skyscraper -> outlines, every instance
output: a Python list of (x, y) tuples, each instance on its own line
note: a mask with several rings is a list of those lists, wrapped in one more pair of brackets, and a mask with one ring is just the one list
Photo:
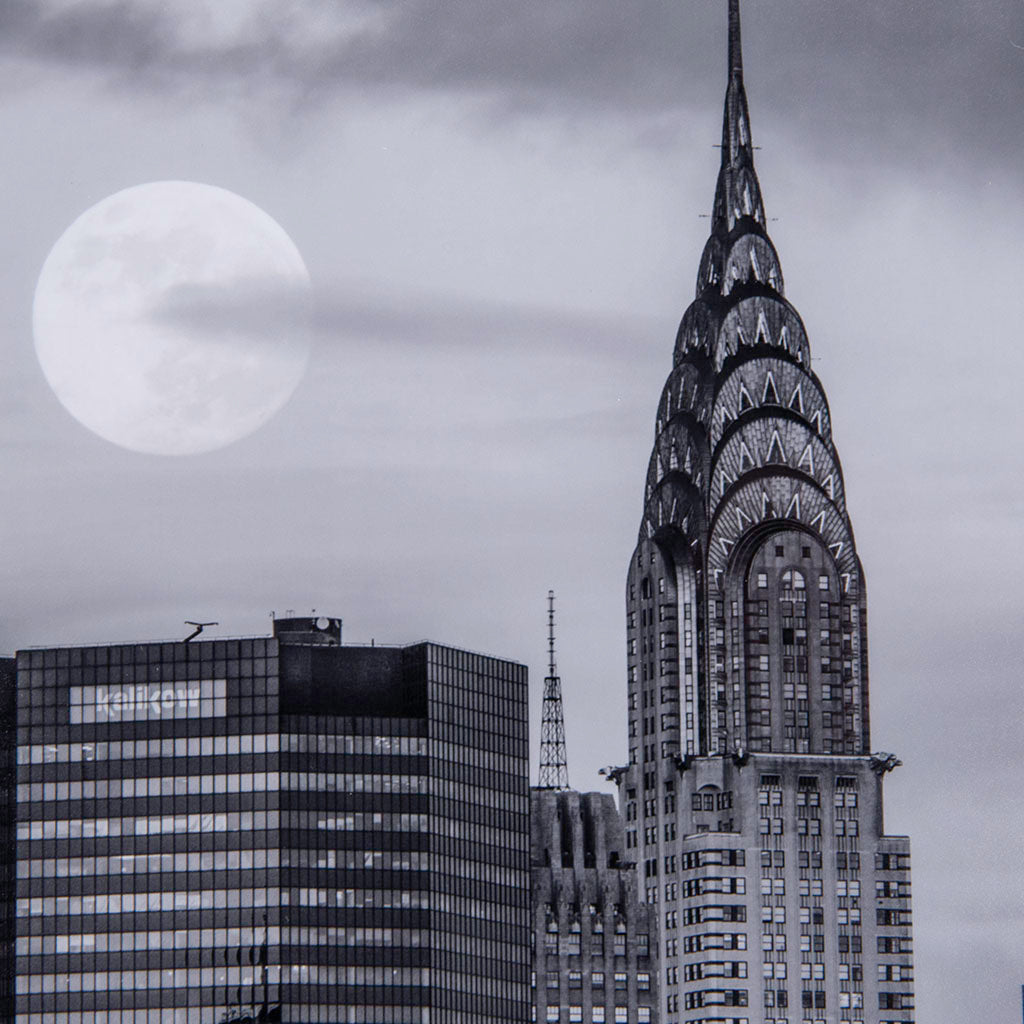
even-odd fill
[(17, 1024), (218, 1024), (225, 1021), (424, 1024), (525, 1023), (529, 1010), (529, 857), (526, 670), (522, 665), (425, 642), (401, 648), (341, 646), (339, 620), (278, 620), (274, 637), (22, 651), (17, 654)]
[(738, 0), (729, 0), (728, 77), (719, 172), (708, 239), (700, 260), (695, 299), (682, 317), (670, 373), (658, 405), (655, 442), (646, 478), (642, 524), (627, 580), (629, 765), (617, 773), (629, 851), (638, 861), (645, 898), (661, 907), (664, 1022), (695, 1024), (844, 1024), (912, 1021), (909, 840), (883, 834), (881, 780), (897, 759), (870, 753), (866, 597), (824, 390), (812, 369), (805, 325), (784, 295), (780, 260), (767, 232), (744, 88)]

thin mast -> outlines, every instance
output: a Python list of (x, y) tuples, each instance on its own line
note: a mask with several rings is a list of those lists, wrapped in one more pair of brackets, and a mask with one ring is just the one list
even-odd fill
[(548, 638), (549, 672), (545, 680), (542, 714), (540, 754), (539, 788), (558, 790), (569, 790), (561, 683), (557, 672), (555, 652), (554, 611), (554, 591), (548, 591)]

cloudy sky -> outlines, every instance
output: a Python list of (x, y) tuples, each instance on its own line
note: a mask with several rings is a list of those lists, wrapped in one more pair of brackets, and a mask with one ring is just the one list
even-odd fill
[[(555, 588), (573, 785), (599, 787), (598, 767), (625, 759), (623, 577), (637, 531), (654, 415), (679, 318), (690, 300), (715, 180), (725, 68), (725, 0), (420, 0), (331, 3), (315, 0), (5, 0), (0, 7), (0, 131), (6, 156), (0, 203), (0, 463), (3, 475), (0, 647), (183, 637), (183, 619), (219, 619), (221, 635), (267, 632), (271, 610), (340, 614), (350, 641), (434, 639), (527, 661), (536, 683), (544, 676), (546, 590)], [(906, 762), (888, 781), (887, 828), (913, 836), (918, 1020), (943, 1024), (1016, 1019), (1024, 970), (1021, 619), (1024, 567), (1024, 349), (1019, 311), (1024, 264), (1024, 3), (1020, 0), (747, 0), (743, 17), (747, 82), (764, 196), (791, 298), (809, 327), (815, 369), (827, 388), (870, 598), (873, 742)], [(262, 430), (218, 452), (174, 458), (133, 454), (86, 431), (55, 399), (34, 356), (31, 311), (36, 278), (53, 243), (84, 209), (125, 187), (166, 178), (208, 182), (244, 196), (275, 218), (301, 250), (314, 285), (311, 368), (289, 404)]]

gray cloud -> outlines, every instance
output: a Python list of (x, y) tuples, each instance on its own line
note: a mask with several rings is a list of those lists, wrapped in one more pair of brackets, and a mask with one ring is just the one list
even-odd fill
[[(319, 4), (251, 4), (248, 17), (212, 38), (196, 31), (174, 4), (88, 2), (58, 7), (51, 1), (7, 0), (0, 15), (0, 44), (7, 54), (74, 68), (92, 68), (112, 83), (172, 90), (283, 90), (299, 110), (341, 90), (367, 88), (401, 94), (430, 91), (490, 101), (495, 110), (580, 115), (613, 112), (652, 117), (717, 100), (722, 81), (708, 72), (723, 63), (724, 3), (659, 4), (641, 0), (595, 5), (572, 0), (527, 0), (513, 5), (477, 0), (378, 0), (360, 7), (364, 19), (351, 23), (352, 5), (338, 5), (333, 22)], [(941, 4), (802, 0), (748, 1), (744, 11), (749, 65), (759, 101), (786, 122), (812, 121), (815, 136), (832, 147), (839, 136), (855, 149), (885, 146), (890, 158), (911, 164), (936, 152), (953, 163), (973, 148), (1005, 161), (1018, 154), (1024, 134), (1024, 5), (1017, 0), (994, 0), (983, 9), (973, 0), (949, 0)]]
[(297, 291), (265, 282), (248, 286), (233, 287), (188, 285), (169, 289), (163, 304), (152, 312), (155, 317), (206, 333), (268, 341), (309, 329), (316, 340), (329, 344), (364, 342), (387, 347), (427, 346), (432, 350), (485, 352), (514, 344), (519, 351), (558, 351), (572, 355), (587, 354), (613, 360), (633, 358), (639, 345), (664, 350), (663, 325), (655, 318), (565, 310), (439, 294), (396, 294), (345, 284), (314, 289), (313, 314), (306, 319), (297, 307)]

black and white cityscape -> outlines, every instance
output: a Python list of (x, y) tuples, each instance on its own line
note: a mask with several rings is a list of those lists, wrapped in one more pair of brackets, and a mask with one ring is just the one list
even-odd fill
[(1014, 320), (1024, 8), (998, 0), (982, 18), (966, 3), (926, 11), (803, 0), (716, 0), (702, 4), (367, 3), (15, 0), (0, 15), (10, 177), (5, 216), (4, 558), (0, 648), (0, 1021), (29, 1024), (956, 1024), (1018, 1015), (1024, 911), (1019, 895), (1021, 698), (1011, 639), (1019, 625), (1022, 358)]

